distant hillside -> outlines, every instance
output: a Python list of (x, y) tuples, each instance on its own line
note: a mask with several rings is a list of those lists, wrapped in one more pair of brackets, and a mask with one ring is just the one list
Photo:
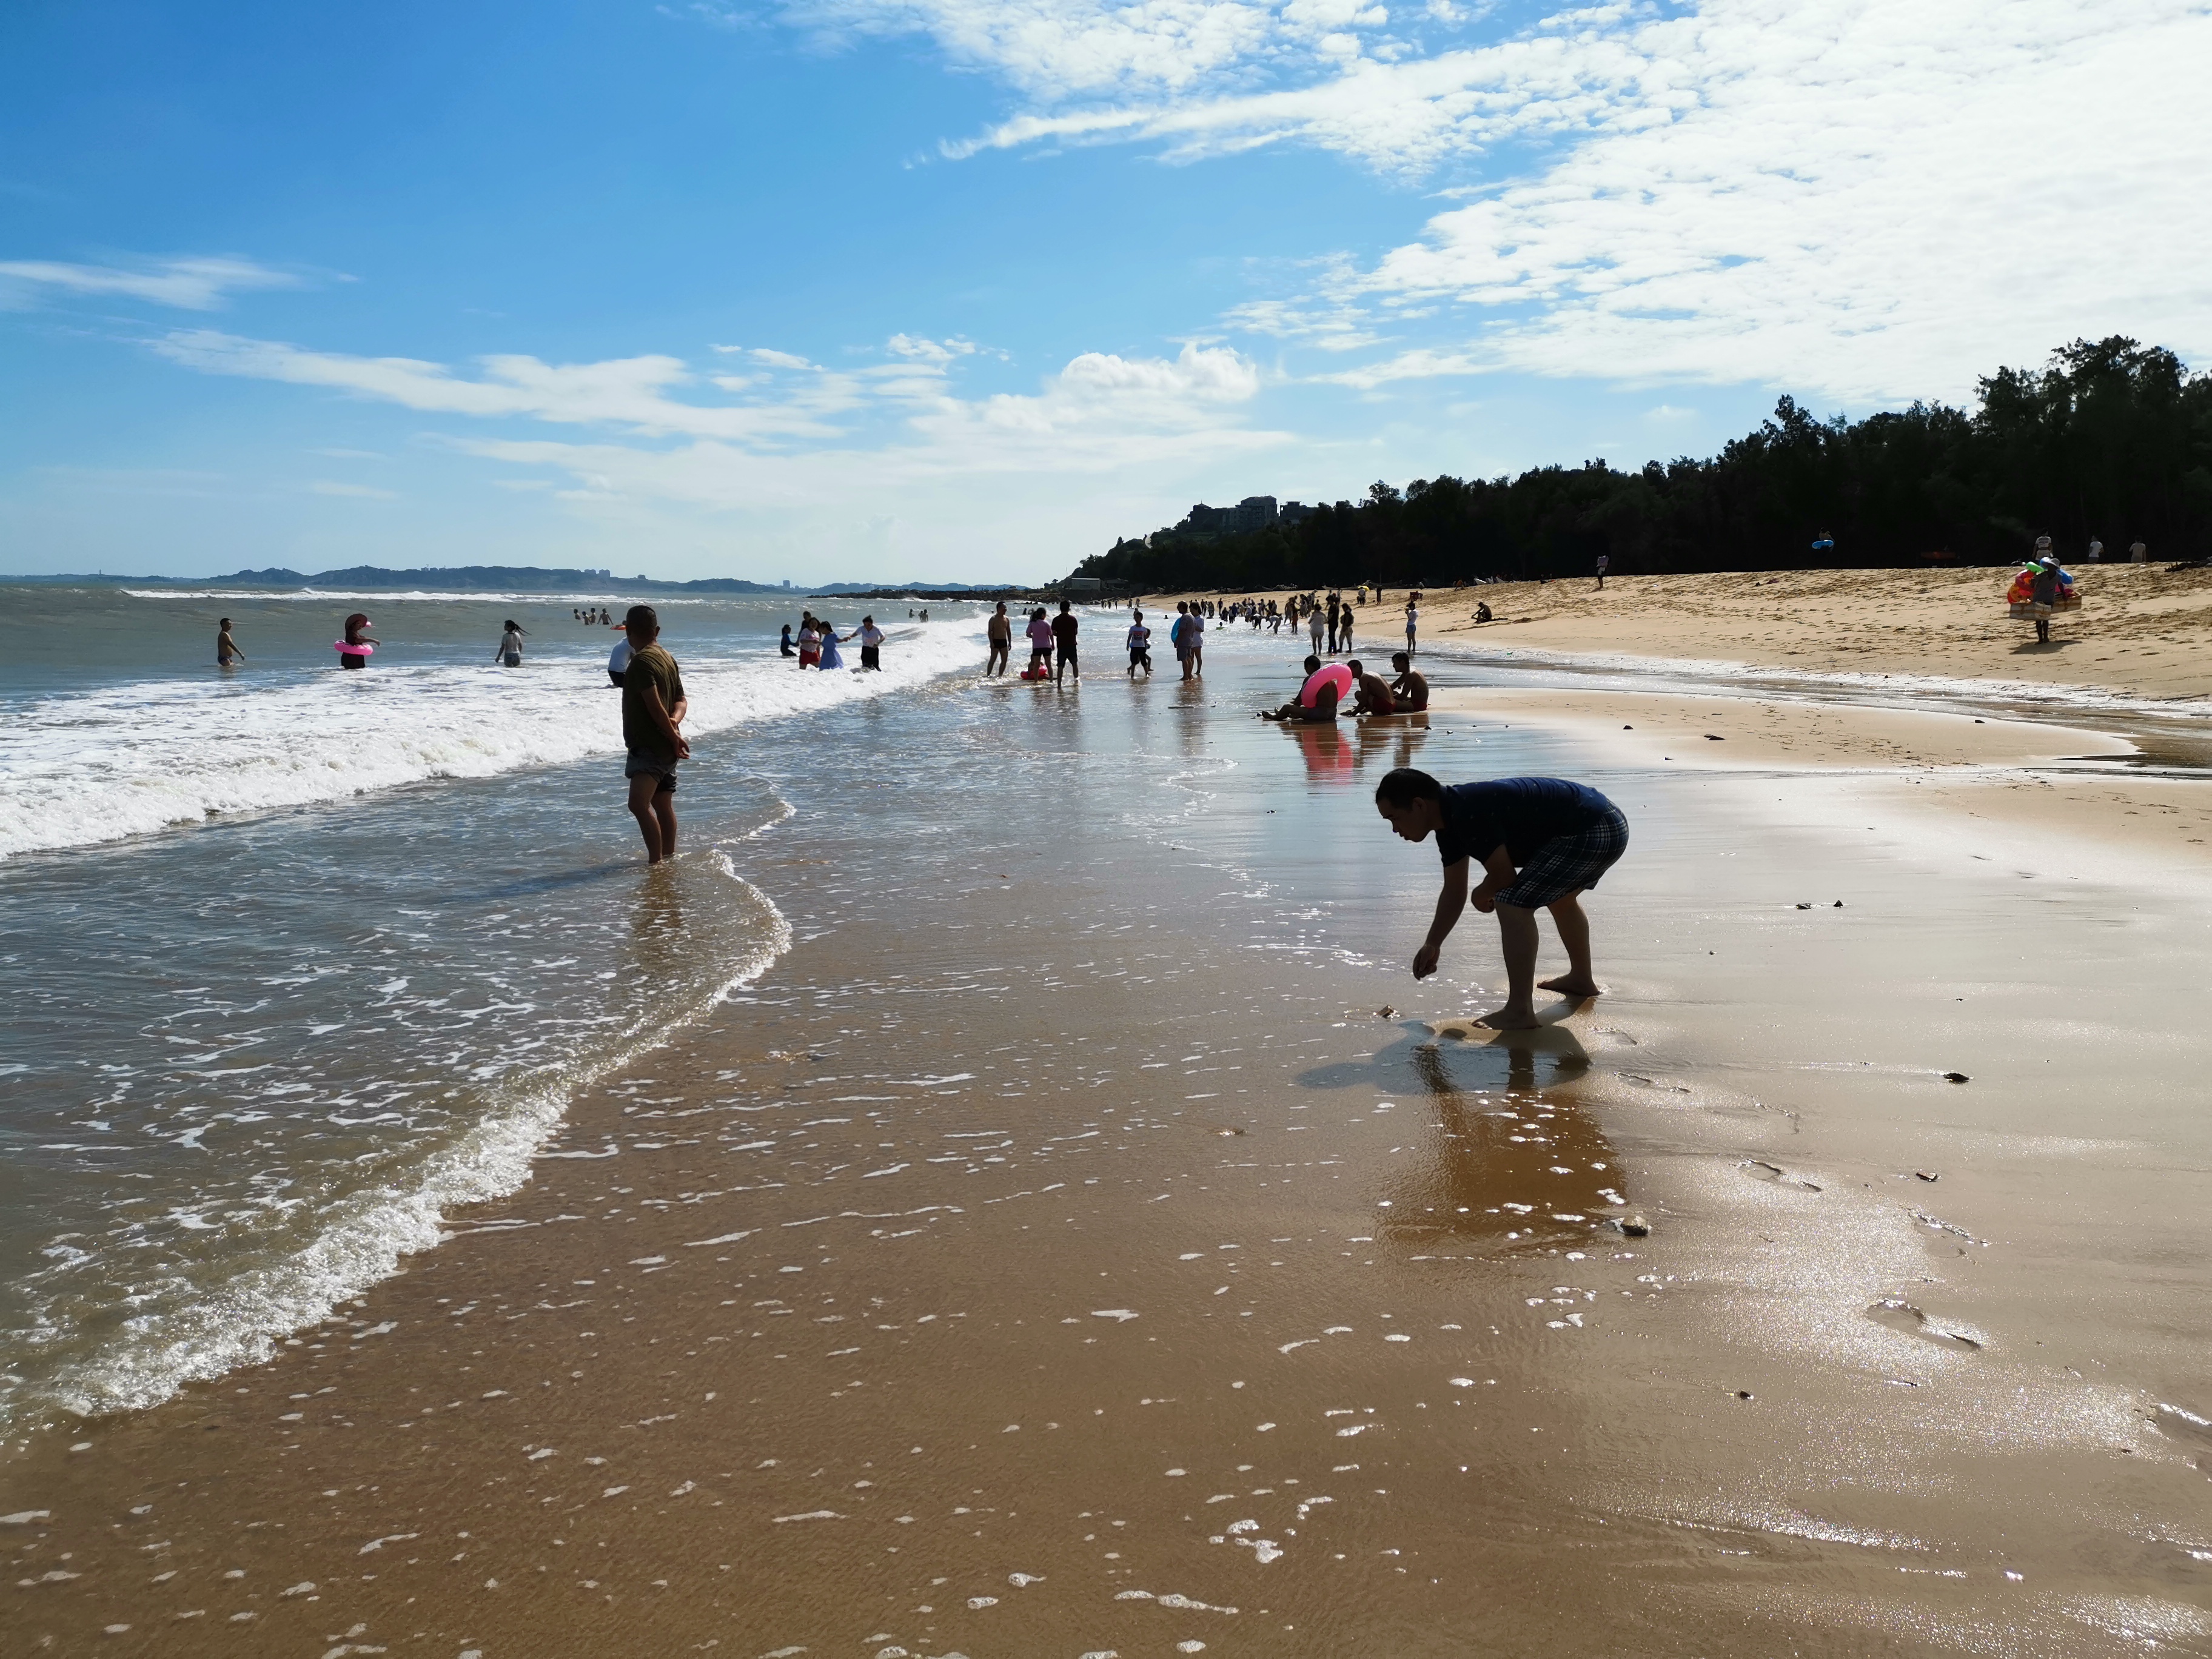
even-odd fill
[(1019, 590), (1019, 585), (908, 581), (853, 580), (817, 582), (810, 586), (808, 592), (826, 597), (891, 594), (941, 594), (973, 592), (999, 592)]
[(769, 584), (729, 577), (678, 582), (614, 575), (610, 570), (491, 566), (398, 569), (374, 566), (359, 566), (309, 574), (282, 567), (240, 570), (225, 574), (191, 578), (107, 574), (0, 575), (0, 581), (29, 584), (106, 583), (149, 586), (196, 587), (221, 585), (280, 589), (305, 587), (465, 592), (503, 592), (562, 593), (682, 594), (772, 594), (790, 597), (894, 594), (941, 595), (974, 592), (1012, 592), (1004, 585), (980, 585), (953, 582), (893, 584), (878, 581)]
[(617, 578), (608, 570), (489, 566), (402, 569), (362, 566), (307, 574), (282, 568), (241, 571), (207, 580), (263, 586), (341, 586), (364, 588), (433, 589), (442, 591), (515, 591), (559, 592), (616, 586), (626, 592), (769, 593), (791, 592), (788, 585), (764, 584), (730, 577), (673, 583), (643, 577)]

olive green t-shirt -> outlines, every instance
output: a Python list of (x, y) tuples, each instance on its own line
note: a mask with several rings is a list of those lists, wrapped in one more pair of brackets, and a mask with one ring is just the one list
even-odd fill
[(678, 665), (672, 654), (656, 642), (634, 653), (624, 672), (623, 696), (623, 727), (625, 747), (631, 751), (672, 764), (677, 757), (673, 744), (644, 705), (644, 693), (649, 685), (658, 695), (662, 709), (672, 716), (685, 696)]

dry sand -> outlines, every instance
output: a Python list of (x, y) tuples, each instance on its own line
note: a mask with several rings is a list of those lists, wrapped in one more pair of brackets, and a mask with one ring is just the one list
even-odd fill
[(2141, 757), (2142, 743), (2172, 744), (2165, 732), (2136, 739), (2115, 731), (1920, 708), (1901, 708), (1746, 693), (1699, 695), (1553, 688), (1454, 688), (1437, 690), (1431, 708), (1569, 733), (1590, 751), (1644, 765), (1731, 775), (1753, 768), (1829, 775), (1834, 793), (1881, 808), (1920, 815), (1923, 836), (1960, 836), (1994, 848), (2089, 842), (2147, 860), (2212, 863), (2212, 777), (2145, 775), (2131, 768), (2060, 764)]
[[(1711, 574), (1610, 578), (1601, 592), (1589, 579), (1427, 590), (1421, 601), (1421, 640), (1453, 647), (1729, 662), (1808, 672), (1940, 676), (1965, 680), (2094, 687), (2144, 699), (2190, 700), (2212, 696), (2212, 569), (2144, 566), (2088, 566), (2075, 571), (2083, 606), (2055, 620), (2051, 644), (2037, 646), (2030, 623), (2008, 619), (2003, 597), (2011, 573), (1993, 568)], [(1395, 588), (1359, 611), (1356, 643), (1370, 653), (1400, 647), (1406, 589)], [(1477, 602), (1490, 604), (1496, 620), (1479, 627), (1473, 620)], [(1171, 609), (1179, 594), (1148, 597), (1146, 609)]]

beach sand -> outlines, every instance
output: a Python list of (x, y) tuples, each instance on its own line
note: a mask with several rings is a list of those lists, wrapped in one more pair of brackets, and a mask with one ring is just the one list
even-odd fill
[(2018, 851), (2061, 843), (2092, 843), (2075, 857), (2100, 858), (2099, 847), (2148, 862), (2212, 863), (2212, 775), (2066, 763), (2147, 758), (2145, 750), (2175, 746), (2166, 730), (2131, 738), (2090, 726), (2008, 719), (1995, 714), (1741, 693), (1701, 696), (1554, 686), (1544, 688), (1453, 688), (1436, 692), (1431, 708), (1556, 731), (1620, 763), (1738, 775), (1749, 768), (1776, 769), (1808, 798), (1827, 783), (1837, 816), (1848, 816), (1848, 799), (1878, 805), (1883, 816), (1912, 817), (1923, 838), (1961, 837)]
[[(1217, 655), (1206, 684), (962, 690), (970, 713), (884, 732), (885, 753), (930, 753), (954, 834), (929, 835), (927, 799), (884, 779), (870, 810), (811, 811), (732, 856), (789, 914), (821, 919), (757, 986), (576, 1103), (525, 1191), (454, 1218), (453, 1238), (271, 1359), (145, 1412), (33, 1435), (3, 1473), (15, 1646), (50, 1653), (585, 1655), (1689, 1654), (2212, 1652), (2212, 1277), (2200, 1244), (2211, 1150), (2198, 990), (2212, 970), (2212, 886), (2184, 823), (2113, 830), (2126, 801), (2202, 786), (2130, 771), (2144, 732), (1712, 692), (1531, 689), (1438, 659), (1430, 719), (1285, 732), (1248, 718), (1280, 692), (1289, 648)], [(1561, 770), (1596, 781), (1630, 813), (1632, 853), (1590, 899), (1607, 996), (1508, 1040), (1468, 1025), (1498, 987), (1495, 929), (1468, 915), (1430, 982), (1404, 971), (1436, 890), (1433, 853), (1389, 839), (1367, 799), (1382, 769), (1410, 762), (1449, 775)], [(2095, 799), (2094, 836), (2045, 809), (2068, 791)]]
[[(2096, 688), (2137, 699), (2186, 701), (2212, 697), (2212, 568), (2172, 569), (2154, 564), (2085, 566), (2075, 570), (2082, 607), (2054, 619), (2052, 643), (2039, 647), (2029, 623), (2009, 619), (2003, 598), (2011, 571), (1994, 568), (1729, 573), (1608, 578), (1601, 592), (1590, 578), (1425, 590), (1421, 604), (1421, 641), (1463, 649), (1734, 663), (1814, 673), (1943, 677), (1959, 680)], [(1404, 588), (1358, 610), (1355, 641), (1362, 651), (1381, 654), (1402, 647)], [(1176, 599), (1221, 596), (1170, 594), (1146, 599), (1146, 609), (1171, 611)], [(1495, 621), (1478, 626), (1473, 619), (1478, 601), (1492, 605)]]

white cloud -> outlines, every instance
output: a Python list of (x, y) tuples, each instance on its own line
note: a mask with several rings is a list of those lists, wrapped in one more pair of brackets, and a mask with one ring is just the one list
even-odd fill
[[(1462, 366), (1625, 380), (1786, 382), (1855, 401), (1968, 392), (1975, 373), (2031, 360), (2075, 335), (2123, 331), (2191, 352), (2212, 351), (2212, 219), (2200, 210), (2197, 183), (2212, 166), (2212, 125), (2201, 115), (2203, 71), (2212, 64), (2212, 15), (2184, 0), (2016, 3), (1774, 4), (1729, 0), (1623, 37), (1647, 63), (1650, 95), (1624, 100), (1599, 131), (1540, 176), (1431, 219), (1420, 240), (1390, 252), (1355, 287), (1382, 307), (1447, 301), (1498, 317), (1460, 352)], [(1449, 371), (1438, 353), (1415, 353), (1365, 371), (1365, 383)]]
[(832, 42), (856, 36), (928, 35), (956, 64), (999, 73), (1033, 96), (1060, 97), (1142, 88), (1190, 88), (1263, 52), (1286, 30), (1268, 6), (1231, 0), (1137, 0), (1137, 3), (1101, 4), (1091, 0), (1018, 0), (1018, 3), (994, 3), (993, 0), (794, 0), (781, 12), (785, 21)]
[[(939, 147), (949, 159), (1041, 143), (1145, 142), (1185, 162), (1286, 142), (1330, 150), (1401, 179), (1497, 163), (1508, 143), (1529, 158), (1361, 273), (1334, 274), (1305, 295), (1258, 299), (1229, 314), (1233, 326), (1339, 351), (1416, 335), (1394, 359), (1326, 377), (1370, 390), (1401, 379), (1498, 369), (1633, 380), (1784, 382), (1852, 401), (1964, 392), (1997, 362), (2032, 361), (2074, 335), (2124, 331), (2195, 353), (2212, 352), (2212, 222), (2197, 199), (2212, 161), (2202, 88), (2212, 64), (2212, 9), (2199, 0), (1711, 0), (1676, 7), (1621, 3), (1559, 11), (1526, 28), (1445, 6), (1391, 12), (1353, 0), (1297, 0), (1278, 6), (1192, 0), (831, 0), (787, 9), (785, 18), (831, 33), (922, 33), (958, 63), (999, 76), (1021, 101), (1006, 120)], [(1412, 330), (1410, 314), (1441, 307), (1461, 320)]]
[(1131, 359), (1097, 352), (1078, 356), (1034, 394), (997, 394), (970, 401), (948, 396), (908, 413), (890, 441), (865, 448), (849, 445), (774, 456), (714, 439), (671, 449), (626, 444), (464, 438), (455, 441), (465, 452), (510, 463), (562, 469), (602, 496), (657, 499), (713, 508), (803, 507), (863, 492), (897, 497), (902, 489), (985, 474), (1037, 477), (1109, 475), (1136, 467), (1185, 467), (1223, 456), (1273, 448), (1292, 441), (1289, 434), (1247, 428), (1237, 416), (1261, 388), (1261, 376), (1249, 362), (1227, 348), (1186, 345), (1175, 359)]
[[(428, 413), (615, 428), (625, 437), (576, 443), (540, 439), (449, 437), (451, 446), (485, 458), (566, 471), (593, 501), (635, 494), (722, 507), (851, 490), (856, 476), (873, 484), (992, 472), (1097, 474), (1124, 466), (1176, 463), (1281, 444), (1287, 434), (1247, 429), (1243, 411), (1262, 386), (1257, 368), (1229, 347), (1185, 344), (1173, 359), (1083, 353), (1031, 392), (961, 398), (950, 386), (948, 368), (979, 350), (971, 342), (894, 335), (884, 348), (893, 361), (832, 372), (791, 353), (750, 347), (745, 355), (781, 372), (772, 375), (703, 377), (741, 401), (690, 404), (673, 395), (702, 381), (683, 361), (661, 355), (562, 366), (519, 355), (484, 358), (473, 376), (434, 362), (404, 357), (362, 357), (194, 329), (175, 331), (152, 343), (161, 355), (198, 371), (324, 387)], [(362, 485), (316, 482), (317, 493), (368, 497), (385, 493)], [(690, 440), (671, 447), (636, 440)]]
[(0, 306), (19, 307), (33, 302), (40, 295), (57, 291), (90, 295), (110, 295), (137, 299), (183, 309), (206, 310), (219, 308), (234, 291), (298, 286), (299, 277), (240, 258), (185, 258), (150, 262), (141, 269), (47, 261), (0, 261)]
[(948, 364), (959, 356), (973, 355), (980, 349), (973, 342), (957, 337), (940, 342), (920, 337), (911, 337), (902, 332), (892, 336), (887, 343), (887, 349), (900, 356), (939, 365)]
[(830, 418), (858, 407), (869, 394), (857, 376), (826, 374), (787, 354), (755, 352), (762, 361), (788, 362), (809, 371), (801, 380), (747, 403), (706, 404), (682, 402), (670, 393), (696, 380), (682, 360), (657, 355), (583, 364), (548, 364), (533, 356), (514, 355), (484, 357), (478, 377), (464, 377), (445, 364), (404, 357), (367, 357), (311, 350), (287, 343), (245, 338), (209, 330), (176, 331), (154, 342), (155, 349), (180, 364), (206, 372), (325, 387), (426, 412), (530, 418), (562, 423), (608, 423), (649, 435), (695, 435), (757, 442), (797, 436), (828, 437), (838, 431)]

